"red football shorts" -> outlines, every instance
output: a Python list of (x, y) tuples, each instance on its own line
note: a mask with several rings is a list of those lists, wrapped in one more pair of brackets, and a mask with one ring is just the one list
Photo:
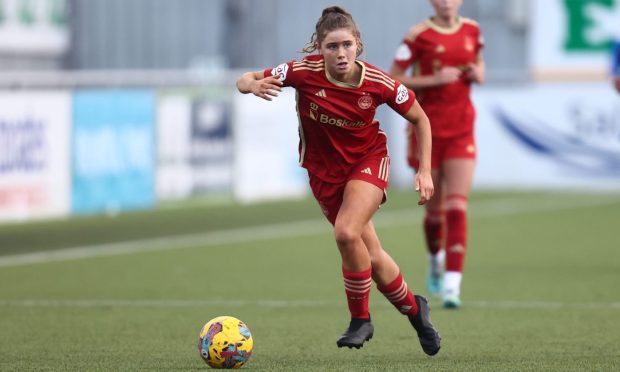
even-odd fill
[[(431, 158), (431, 169), (438, 169), (445, 160), (463, 158), (472, 159), (476, 159), (476, 153), (477, 153), (474, 135), (472, 133), (461, 136), (448, 138), (433, 138)], [(407, 156), (409, 165), (416, 170), (419, 167), (417, 142), (415, 133), (410, 133)]]
[(363, 180), (376, 186), (384, 192), (383, 203), (386, 199), (386, 191), (388, 187), (390, 158), (388, 157), (368, 157), (352, 168), (346, 180), (340, 183), (333, 183), (325, 182), (309, 173), (309, 183), (314, 196), (318, 202), (325, 216), (333, 226), (340, 208), (342, 204), (345, 187), (348, 181), (355, 180)]

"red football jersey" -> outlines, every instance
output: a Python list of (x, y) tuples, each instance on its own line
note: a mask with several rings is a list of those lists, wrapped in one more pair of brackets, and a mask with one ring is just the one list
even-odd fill
[[(431, 75), (445, 66), (461, 68), (464, 72), (470, 63), (474, 62), (484, 45), (479, 26), (475, 21), (465, 18), (459, 17), (456, 25), (451, 28), (441, 28), (430, 19), (412, 27), (398, 49), (394, 60), (395, 64), (406, 70), (409, 66), (413, 66), (413, 75)], [(470, 98), (471, 83), (464, 76), (456, 82), (440, 86), (416, 90), (420, 104), (429, 118), (432, 126), (433, 137), (442, 138), (457, 136), (473, 132), (474, 128), (475, 111)]]
[(324, 61), (322, 55), (310, 55), (299, 61), (292, 61), (264, 71), (265, 76), (278, 76), (285, 86), (291, 86), (297, 90), (296, 107), (299, 119), (299, 143), (300, 165), (319, 178), (326, 182), (340, 183), (346, 180), (352, 167), (367, 156), (387, 156), (387, 139), (385, 133), (380, 130), (378, 121), (374, 120), (376, 109), (379, 105), (386, 103), (402, 116), (410, 109), (416, 99), (414, 93), (379, 69), (361, 60), (356, 61), (362, 69), (360, 81), (355, 85), (343, 83), (330, 76), (324, 65)]

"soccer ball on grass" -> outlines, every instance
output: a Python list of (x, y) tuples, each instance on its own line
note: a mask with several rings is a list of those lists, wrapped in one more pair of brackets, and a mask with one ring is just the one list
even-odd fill
[(227, 369), (238, 368), (248, 361), (252, 353), (253, 345), (253, 339), (249, 329), (241, 320), (230, 316), (221, 316), (212, 319), (203, 326), (199, 335), (198, 348), (203, 359), (208, 365), (214, 368), (222, 368)]

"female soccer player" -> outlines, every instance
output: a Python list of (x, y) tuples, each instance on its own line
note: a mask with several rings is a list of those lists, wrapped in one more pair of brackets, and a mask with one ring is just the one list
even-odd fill
[[(390, 74), (406, 86), (416, 91), (420, 104), (430, 119), (432, 130), (431, 174), (435, 187), (435, 196), (426, 206), (424, 229), (429, 255), (429, 273), (427, 281), (428, 292), (442, 296), (444, 308), (457, 308), (461, 307), (460, 290), (467, 240), (467, 204), (475, 166), (476, 150), (474, 135), (474, 125), (475, 111), (469, 96), (472, 83), (483, 83), (485, 74), (485, 66), (480, 51), (484, 47), (478, 23), (457, 15), (462, 0), (429, 0), (436, 12), (433, 17), (412, 27), (397, 50)], [(421, 168), (419, 149), (420, 142), (410, 135), (409, 139), (408, 162), (418, 173)], [(407, 76), (406, 71), (410, 66), (414, 66), (413, 76)]]
[(325, 216), (333, 226), (336, 243), (341, 255), (345, 291), (351, 318), (349, 326), (337, 342), (338, 347), (360, 347), (373, 336), (374, 329), (370, 318), (368, 303), (372, 280), (376, 281), (377, 287), (400, 312), (406, 315), (417, 332), (423, 351), (432, 356), (440, 350), (440, 337), (430, 321), (429, 307), (425, 298), (412, 293), (405, 282), (395, 261), (383, 250), (371, 219), (386, 197), (390, 164), (385, 133), (379, 129), (379, 124), (374, 118), (376, 107), (385, 103), (412, 123), (420, 144), (420, 167), (415, 183), (420, 195), (419, 204), (425, 204), (433, 195), (433, 186), (430, 171), (431, 134), (429, 121), (417, 102), (413, 93), (379, 69), (357, 58), (363, 50), (360, 33), (351, 15), (342, 8), (335, 6), (324, 9), (309, 43), (303, 48), (306, 53), (319, 52), (308, 56), (299, 61), (292, 61), (268, 70), (244, 73), (236, 83), (240, 93), (251, 93), (266, 100), (276, 97), (283, 86), (290, 86), (296, 89), (300, 141), (299, 145), (300, 165), (308, 170), (311, 189)]

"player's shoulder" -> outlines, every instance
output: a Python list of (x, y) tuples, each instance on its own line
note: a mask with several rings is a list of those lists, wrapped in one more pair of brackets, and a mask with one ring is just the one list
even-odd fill
[(408, 31), (405, 37), (406, 40), (412, 42), (416, 40), (420, 35), (421, 34), (430, 29), (430, 26), (428, 21), (423, 21), (412, 26)]
[(464, 27), (471, 28), (477, 30), (481, 29), (480, 28), (480, 26), (478, 22), (473, 19), (465, 17), (461, 17), (461, 19), (460, 19), (463, 26)]
[(300, 60), (294, 60), (282, 63), (271, 70), (271, 76), (278, 76), (281, 81), (287, 81), (294, 86), (298, 86), (300, 82), (304, 81), (310, 75), (318, 72), (319, 71), (324, 71), (324, 61), (322, 56), (318, 55), (309, 55)]
[(380, 84), (393, 90), (396, 84), (396, 80), (392, 78), (389, 74), (377, 67), (367, 62), (359, 60), (365, 67), (364, 80), (376, 84)]
[(388, 75), (386, 72), (372, 64), (364, 60), (362, 60), (358, 59), (358, 61), (364, 65), (367, 72), (370, 72), (378, 74), (384, 75), (387, 77), (389, 77), (389, 73)]
[(292, 61), (292, 67), (293, 71), (324, 71), (324, 59), (322, 55), (306, 55), (303, 59), (296, 61)]
[(302, 61), (311, 62), (322, 62), (324, 59), (323, 55), (319, 54), (310, 54), (303, 57)]

